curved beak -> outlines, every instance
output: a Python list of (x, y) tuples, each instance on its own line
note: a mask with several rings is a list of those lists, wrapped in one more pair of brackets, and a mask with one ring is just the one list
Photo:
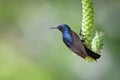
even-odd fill
[(48, 28), (51, 29), (59, 29), (56, 27), (50, 27), (52, 28)]

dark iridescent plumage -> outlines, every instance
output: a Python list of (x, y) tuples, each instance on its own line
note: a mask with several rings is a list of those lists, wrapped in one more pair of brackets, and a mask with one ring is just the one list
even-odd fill
[[(58, 29), (62, 32), (63, 40), (63, 41), (69, 49), (78, 55), (85, 59), (85, 58), (89, 56), (90, 57), (91, 57), (95, 60), (99, 58), (100, 56), (100, 55), (95, 53), (89, 49), (84, 45), (79, 37), (76, 33), (72, 31), (68, 25), (64, 24), (60, 25), (57, 27), (57, 30)], [(50, 29), (56, 28), (55, 27), (54, 26), (53, 28)]]

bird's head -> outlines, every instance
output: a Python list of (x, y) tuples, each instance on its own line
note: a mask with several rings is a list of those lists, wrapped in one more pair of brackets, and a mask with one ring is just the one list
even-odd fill
[(69, 26), (66, 24), (62, 24), (60, 25), (56, 26), (58, 27), (53, 27), (49, 29), (57, 29), (61, 31), (61, 32), (70, 31), (71, 30)]

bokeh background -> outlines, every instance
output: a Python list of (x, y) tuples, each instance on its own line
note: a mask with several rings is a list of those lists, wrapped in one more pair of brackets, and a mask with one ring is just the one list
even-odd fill
[(100, 30), (104, 32), (105, 36), (104, 43), (104, 47), (103, 51), (102, 56), (97, 62), (89, 63), (83, 59), (78, 56), (73, 54), (70, 50), (66, 48), (62, 41), (61, 34), (59, 31), (55, 30), (51, 30), (48, 28), (56, 26), (63, 23), (70, 25), (73, 30), (78, 33), (81, 26), (81, 15), (82, 17), (81, 8), (81, 0), (0, 0), (0, 80), (119, 80), (120, 78), (120, 22), (120, 0), (92, 0), (94, 1), (95, 11), (95, 26), (97, 30)]

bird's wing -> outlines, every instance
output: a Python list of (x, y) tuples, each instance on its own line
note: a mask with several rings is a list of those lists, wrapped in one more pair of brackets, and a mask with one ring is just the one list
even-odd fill
[(71, 50), (73, 50), (73, 52), (74, 52), (80, 56), (84, 57), (84, 59), (87, 55), (88, 56), (85, 50), (83, 43), (82, 43), (80, 38), (79, 37), (76, 33), (72, 31), (71, 33), (73, 38), (73, 47), (72, 45)]

